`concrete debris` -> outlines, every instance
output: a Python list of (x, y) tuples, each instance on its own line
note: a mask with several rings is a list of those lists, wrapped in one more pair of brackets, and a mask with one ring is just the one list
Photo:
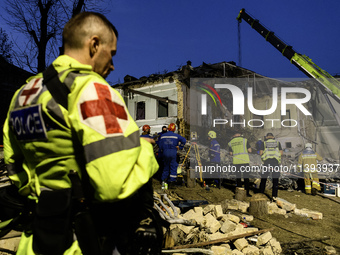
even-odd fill
[(193, 209), (195, 213), (199, 214), (203, 214), (203, 208), (201, 207), (194, 207), (194, 209)]
[(220, 232), (216, 232), (216, 233), (208, 235), (208, 239), (211, 241), (227, 237), (229, 235), (224, 234)]
[(267, 246), (260, 249), (260, 254), (265, 255), (274, 255), (273, 251), (272, 250), (271, 246)]
[(245, 238), (241, 238), (239, 239), (238, 239), (233, 243), (238, 250), (241, 251), (246, 247), (249, 245), (247, 240)]
[(289, 203), (289, 202), (281, 198), (277, 198), (276, 200), (276, 204), (283, 209), (287, 211), (292, 211), (296, 208), (296, 204)]
[(325, 249), (326, 254), (337, 254), (337, 253), (336, 249), (332, 246), (327, 246), (323, 249)]
[(239, 217), (232, 214), (226, 214), (222, 216), (222, 221), (229, 220), (235, 223), (239, 223), (240, 222), (240, 218)]
[(243, 255), (243, 253), (242, 252), (237, 250), (238, 249), (236, 249), (232, 251), (232, 255)]
[(286, 215), (286, 210), (284, 209), (279, 208), (275, 202), (267, 202), (268, 214), (277, 214)]
[(232, 252), (232, 255), (242, 255), (244, 254), (240, 251), (236, 249), (235, 248)]
[(215, 206), (213, 205), (207, 205), (205, 208), (204, 206), (203, 213), (205, 215), (213, 211)]
[[(321, 212), (313, 211), (305, 208), (301, 209), (296, 208), (296, 205), (289, 202), (281, 198), (276, 198), (276, 203), (272, 202), (267, 202), (268, 214), (278, 214), (285, 215), (285, 217), (290, 217), (293, 212), (296, 215), (312, 218), (312, 219), (317, 220), (322, 219), (323, 215)], [(286, 215), (288, 212), (288, 216)]]
[[(243, 214), (239, 217), (229, 212), (228, 214), (223, 213), (222, 205), (208, 205), (204, 207), (196, 207), (179, 216), (189, 221), (194, 221), (200, 224), (196, 226), (186, 226), (182, 224), (171, 224), (166, 237), (165, 243), (175, 246), (193, 244), (212, 241), (237, 235), (258, 231), (258, 228), (254, 227), (245, 227), (239, 221), (252, 222), (254, 218), (253, 215)], [(215, 254), (228, 254), (232, 255), (245, 254), (264, 254), (269, 255), (276, 254), (280, 254), (281, 250), (280, 244), (269, 231), (260, 235), (246, 238), (240, 238), (236, 240), (221, 242), (212, 246), (209, 251)], [(235, 200), (226, 201), (226, 204), (236, 205), (238, 209), (240, 204), (244, 204), (244, 202)], [(278, 206), (274, 203), (277, 210), (284, 210), (277, 207)], [(167, 248), (172, 247), (168, 245)]]
[(322, 219), (323, 215), (322, 213), (315, 211), (309, 210), (305, 208), (302, 209), (295, 209), (294, 212), (297, 216), (298, 215), (308, 217), (313, 219), (316, 220)]
[(222, 218), (223, 214), (222, 206), (220, 205), (216, 205), (214, 208), (214, 213), (217, 220), (218, 218), (218, 220)]
[(207, 232), (211, 234), (215, 233), (216, 232), (221, 228), (221, 224), (220, 223), (212, 214), (208, 213), (209, 214), (205, 215), (205, 224), (204, 224), (207, 229)]
[(211, 249), (214, 253), (214, 255), (224, 255), (230, 253), (228, 254), (232, 254), (232, 250), (229, 248), (228, 248), (221, 246), (212, 246)]
[(248, 246), (242, 250), (243, 254), (248, 255), (260, 255), (260, 249), (257, 247), (253, 245), (250, 245)]
[[(0, 247), (5, 249), (13, 251), (17, 251), (19, 244), (21, 238), (19, 237), (13, 237), (15, 238), (4, 239), (0, 240)], [(1, 252), (0, 250), (0, 254), (2, 254), (3, 253)], [(3, 254), (6, 254), (8, 253), (4, 253)]]
[(236, 224), (233, 222), (229, 220), (227, 220), (223, 222), (221, 228), (220, 227), (221, 232), (226, 233), (228, 233), (234, 231), (236, 228)]
[(270, 246), (272, 250), (275, 255), (277, 254), (281, 254), (282, 250), (280, 243), (275, 239), (277, 238), (272, 238), (267, 245), (271, 245)]
[(257, 231), (260, 229), (253, 227), (246, 227), (248, 228), (244, 228), (243, 231), (246, 233), (255, 232), (253, 231)]
[(247, 211), (249, 207), (249, 202), (240, 201), (235, 199), (231, 199), (233, 200), (225, 200), (222, 206), (223, 208), (224, 206), (224, 211), (227, 210), (238, 210), (242, 212), (247, 212)]
[(254, 216), (252, 215), (242, 214), (241, 217), (244, 221), (249, 222), (253, 221), (254, 220)]
[(264, 245), (269, 242), (272, 238), (272, 236), (270, 232), (265, 232), (267, 233), (264, 233), (258, 237), (256, 245), (259, 246)]

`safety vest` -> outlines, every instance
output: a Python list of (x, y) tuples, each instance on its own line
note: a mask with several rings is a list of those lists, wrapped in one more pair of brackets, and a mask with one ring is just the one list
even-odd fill
[(250, 161), (247, 148), (247, 139), (242, 137), (234, 137), (228, 144), (231, 149), (232, 147), (233, 157), (233, 164), (249, 164)]
[(317, 163), (318, 159), (319, 161), (323, 159), (319, 154), (315, 152), (311, 149), (305, 149), (300, 155), (298, 161), (298, 167), (303, 169), (303, 172), (309, 173), (310, 172), (316, 172), (317, 168)]
[(274, 139), (269, 139), (266, 141), (264, 141), (264, 151), (261, 157), (263, 161), (266, 161), (268, 159), (274, 158), (279, 162), (277, 163), (281, 163), (281, 154), (279, 148), (279, 142)]
[(67, 109), (57, 104), (44, 84), (41, 73), (28, 79), (26, 84), (16, 92), (11, 102), (7, 118), (4, 127), (4, 155), (8, 170), (9, 177), (19, 189), (22, 195), (36, 194), (38, 196), (43, 189), (63, 189), (71, 186), (68, 174), (71, 170), (75, 170), (81, 175), (81, 168), (86, 170), (89, 177), (89, 181), (93, 187), (95, 200), (102, 202), (111, 202), (129, 197), (148, 181), (158, 169), (158, 165), (154, 155), (152, 145), (139, 137), (139, 129), (127, 110), (124, 100), (118, 92), (110, 87), (106, 81), (98, 74), (92, 71), (92, 66), (82, 64), (68, 56), (64, 55), (57, 58), (52, 64), (58, 73), (58, 77), (69, 89)]

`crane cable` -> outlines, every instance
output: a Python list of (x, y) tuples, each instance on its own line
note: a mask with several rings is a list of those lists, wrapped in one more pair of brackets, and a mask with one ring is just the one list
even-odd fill
[(242, 23), (238, 21), (238, 66), (242, 67), (242, 62), (241, 64), (242, 60), (241, 62), (242, 59), (241, 52), (241, 29), (240, 24)]

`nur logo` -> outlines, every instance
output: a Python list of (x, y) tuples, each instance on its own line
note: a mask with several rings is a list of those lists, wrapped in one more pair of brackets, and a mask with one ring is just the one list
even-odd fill
[(203, 83), (202, 84), (201, 86), (198, 86), (199, 89), (205, 92), (208, 93), (206, 94), (202, 94), (201, 97), (201, 114), (203, 115), (207, 115), (207, 99), (207, 94), (209, 95), (211, 97), (215, 104), (216, 107), (217, 105), (217, 103), (215, 99), (214, 94), (218, 99), (220, 104), (222, 107), (222, 102), (220, 97), (216, 90), (211, 86), (207, 84)]
[[(277, 88), (272, 88), (272, 105), (269, 109), (261, 110), (255, 109), (253, 102), (253, 88), (248, 86), (247, 93), (247, 98), (244, 96), (243, 92), (240, 88), (235, 85), (229, 84), (216, 84), (212, 87), (204, 83), (201, 83), (205, 86), (199, 86), (200, 89), (204, 91), (211, 96), (211, 97), (217, 106), (216, 101), (212, 93), (208, 90), (211, 90), (218, 98), (222, 107), (222, 103), (220, 97), (214, 88), (227, 89), (231, 92), (232, 96), (233, 104), (233, 115), (244, 115), (245, 111), (245, 99), (247, 99), (247, 105), (250, 112), (253, 114), (261, 116), (269, 115), (275, 112), (277, 107), (279, 103), (278, 98), (279, 93)], [(303, 105), (303, 103), (307, 103), (311, 98), (311, 92), (304, 88), (292, 87), (281, 87), (281, 114), (282, 116), (286, 115), (287, 104), (292, 104), (296, 106), (300, 111), (306, 115), (312, 115)], [(207, 95), (202, 93), (201, 98), (202, 103), (201, 112), (202, 115), (207, 115)], [(301, 98), (287, 98), (287, 94), (301, 94), (305, 96)]]

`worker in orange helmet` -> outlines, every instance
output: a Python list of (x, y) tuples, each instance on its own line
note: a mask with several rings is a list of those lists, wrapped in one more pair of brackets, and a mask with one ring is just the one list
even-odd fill
[(177, 179), (177, 170), (178, 164), (176, 160), (177, 150), (182, 149), (186, 143), (186, 139), (180, 135), (173, 132), (176, 130), (176, 125), (172, 122), (168, 127), (168, 132), (165, 133), (160, 137), (159, 148), (161, 150), (163, 157), (164, 167), (161, 179), (163, 182), (168, 181), (169, 185), (169, 188), (173, 188)]
[(151, 129), (149, 125), (144, 125), (142, 129), (143, 132), (142, 133), (140, 137), (143, 137), (152, 138), (151, 134), (150, 136)]

